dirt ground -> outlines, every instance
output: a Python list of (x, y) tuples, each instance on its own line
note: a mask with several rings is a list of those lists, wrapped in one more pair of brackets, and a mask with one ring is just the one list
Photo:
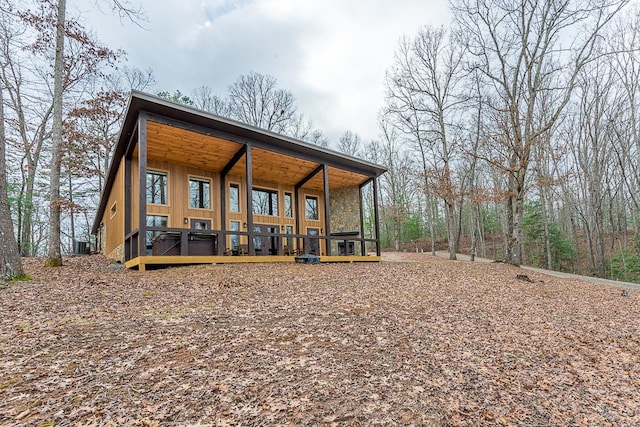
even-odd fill
[(142, 426), (227, 425), (537, 425), (640, 425), (640, 292), (580, 281), (555, 278), (503, 264), (456, 262), (421, 254), (393, 254), (397, 262), (313, 265), (277, 264), (193, 266), (143, 272), (127, 271), (99, 256), (68, 258), (62, 268), (43, 268), (41, 259), (24, 260), (32, 281), (12, 283), (0, 291), (0, 425), (59, 426), (71, 425)]

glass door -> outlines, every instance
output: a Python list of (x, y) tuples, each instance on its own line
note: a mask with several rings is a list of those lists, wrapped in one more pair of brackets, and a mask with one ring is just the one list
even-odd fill
[[(315, 238), (306, 238), (305, 251), (307, 253), (316, 255), (320, 256), (320, 248), (319, 239)], [(307, 228), (307, 234), (310, 236), (319, 236), (319, 228)]]
[(253, 230), (257, 234), (253, 239), (256, 255), (278, 255), (280, 251), (280, 235), (278, 226), (268, 225), (254, 225)]

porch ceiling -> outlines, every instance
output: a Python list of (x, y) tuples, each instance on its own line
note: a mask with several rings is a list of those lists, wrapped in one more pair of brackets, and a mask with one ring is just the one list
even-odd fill
[[(221, 171), (243, 144), (155, 122), (149, 121), (147, 125), (147, 136), (148, 158), (158, 160), (181, 164), (206, 170)], [(314, 162), (259, 148), (252, 149), (253, 179), (291, 185), (295, 185), (300, 182), (312, 172), (320, 164)], [(329, 166), (329, 189), (336, 189), (361, 184), (368, 180), (367, 176)], [(305, 184), (304, 188), (323, 190), (323, 173), (319, 173)], [(243, 156), (231, 170), (229, 174), (245, 176), (245, 162), (246, 156)]]

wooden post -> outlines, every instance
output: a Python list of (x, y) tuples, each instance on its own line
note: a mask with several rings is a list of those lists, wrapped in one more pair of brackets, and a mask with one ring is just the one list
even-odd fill
[[(323, 179), (324, 201), (324, 211), (325, 233), (325, 237), (330, 237), (331, 232), (330, 217), (330, 209), (329, 184), (328, 167), (326, 163), (323, 166)], [(325, 240), (326, 251), (326, 255), (329, 256), (331, 255), (331, 241), (328, 239)]]
[(226, 245), (226, 224), (227, 220), (226, 211), (226, 174), (220, 173), (220, 203), (221, 233), (216, 238), (217, 242), (217, 256), (223, 256)]
[(252, 198), (252, 146), (247, 144), (245, 157), (246, 159), (246, 205), (247, 217), (248, 247), (247, 245), (248, 251), (251, 256), (255, 255), (255, 251), (253, 239), (253, 221)]
[(247, 145), (243, 145), (234, 155), (231, 159), (220, 172), (220, 197), (221, 227), (222, 235), (217, 237), (218, 245), (217, 255), (223, 255), (226, 245), (227, 216), (226, 213), (226, 188), (227, 190), (226, 176), (246, 152), (247, 148)]
[(377, 178), (373, 178), (373, 192), (374, 214), (375, 228), (376, 250), (376, 255), (381, 257), (380, 238), (379, 212), (378, 207), (378, 191)]
[[(131, 232), (131, 224), (132, 184), (132, 166), (131, 158), (129, 155), (125, 155), (124, 169), (124, 233), (125, 239)], [(132, 259), (131, 241), (129, 241), (125, 246), (125, 261)]]
[(146, 239), (146, 216), (147, 212), (146, 191), (147, 159), (147, 117), (145, 113), (140, 113), (138, 120), (138, 150), (139, 190), (139, 223), (138, 252), (138, 256), (147, 256)]
[[(371, 178), (364, 183), (359, 186), (359, 203), (360, 225), (360, 238), (365, 239), (364, 228), (364, 218), (363, 195), (363, 187), (370, 183)], [(363, 239), (361, 242), (361, 256), (366, 256), (366, 243)]]

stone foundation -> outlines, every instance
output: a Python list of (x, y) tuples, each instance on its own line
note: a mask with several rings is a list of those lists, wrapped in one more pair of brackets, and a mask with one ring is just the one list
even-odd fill
[(122, 263), (125, 261), (124, 251), (125, 247), (124, 243), (118, 246), (112, 251), (108, 254), (105, 254), (106, 257)]

